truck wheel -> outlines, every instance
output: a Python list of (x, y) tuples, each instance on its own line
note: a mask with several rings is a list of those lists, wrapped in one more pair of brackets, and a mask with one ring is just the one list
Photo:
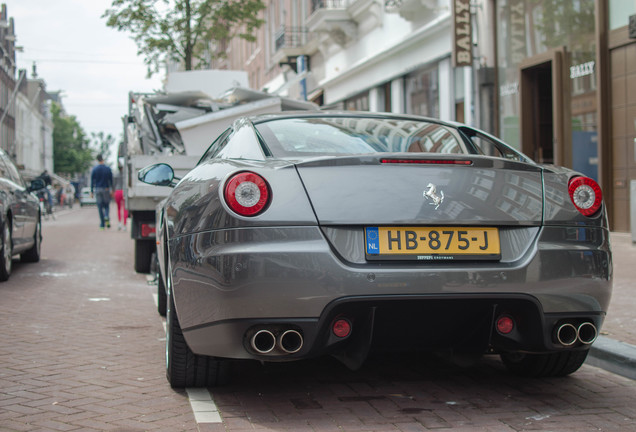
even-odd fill
[(170, 274), (167, 281), (169, 291), (166, 321), (166, 376), (172, 388), (197, 387), (214, 387), (226, 382), (229, 374), (229, 363), (212, 357), (194, 354), (187, 345), (180, 326), (176, 312), (170, 286)]
[(155, 241), (151, 240), (135, 240), (135, 260), (134, 264), (135, 266), (135, 271), (139, 273), (150, 273), (151, 259), (155, 244)]

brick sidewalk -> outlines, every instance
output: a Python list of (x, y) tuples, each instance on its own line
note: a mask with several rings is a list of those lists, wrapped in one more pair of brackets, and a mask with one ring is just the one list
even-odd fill
[[(474, 367), (460, 368), (428, 356), (387, 357), (369, 361), (360, 372), (350, 372), (330, 358), (287, 364), (238, 363), (231, 384), (211, 390), (223, 422), (197, 425), (186, 393), (173, 391), (166, 382), (163, 362), (165, 334), (150, 295), (157, 289), (147, 285), (145, 276), (133, 272), (133, 246), (128, 233), (97, 231), (97, 211), (86, 207), (45, 223), (42, 261), (36, 265), (17, 262), (11, 280), (0, 285), (0, 359), (0, 431), (114, 431), (118, 432), (165, 431), (233, 432), (260, 431), (352, 431), (395, 432), (434, 430), (489, 431), (554, 430), (575, 432), (600, 430), (611, 431), (636, 430), (635, 381), (586, 365), (569, 378), (532, 380), (509, 376), (498, 359), (490, 356)], [(636, 280), (636, 247), (631, 244), (631, 235), (613, 233), (615, 276), (615, 291), (603, 332), (609, 337), (634, 344), (634, 296), (631, 292), (632, 280)]]
[(0, 284), (0, 325), (3, 330), (0, 337), (0, 431), (43, 431), (66, 430), (97, 431), (109, 430), (128, 431), (191, 431), (196, 424), (185, 392), (175, 392), (167, 385), (163, 362), (165, 333), (152, 301), (151, 288), (147, 285), (145, 276), (134, 273), (132, 261), (133, 246), (129, 233), (112, 230), (105, 232), (98, 231), (98, 216), (95, 208), (85, 208), (57, 217), (56, 221), (45, 221), (43, 231), (42, 260), (34, 265), (16, 262), (10, 281)]
[(614, 284), (612, 297), (605, 322), (602, 329), (601, 334), (610, 338), (631, 344), (636, 346), (636, 245), (632, 244), (630, 233), (611, 233), (614, 268)]

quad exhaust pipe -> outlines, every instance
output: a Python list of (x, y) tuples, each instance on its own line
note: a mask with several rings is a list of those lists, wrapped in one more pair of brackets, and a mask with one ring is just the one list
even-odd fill
[(287, 330), (279, 336), (277, 345), (280, 349), (286, 353), (290, 354), (298, 352), (302, 348), (303, 344), (303, 337), (298, 331), (294, 330)]
[(271, 331), (267, 329), (261, 329), (254, 332), (254, 334), (249, 339), (251, 348), (259, 354), (267, 354), (271, 353), (276, 349), (285, 354), (292, 354), (301, 350), (304, 343), (303, 337), (299, 331), (292, 329), (285, 330), (281, 332), (277, 336)]
[(577, 340), (578, 336), (578, 332), (576, 327), (571, 324), (567, 323), (561, 325), (557, 330), (557, 341), (564, 346), (570, 346), (574, 344)]
[(592, 344), (596, 339), (598, 335), (597, 329), (595, 325), (589, 322), (584, 322), (577, 328), (578, 339), (580, 342), (586, 345)]
[(276, 343), (276, 337), (271, 331), (262, 329), (254, 333), (250, 341), (250, 344), (253, 349), (260, 354), (265, 354), (269, 353), (275, 349)]
[(596, 340), (598, 333), (596, 326), (590, 322), (584, 322), (577, 327), (570, 323), (561, 324), (556, 331), (556, 337), (559, 343), (564, 346), (573, 346), (577, 341), (585, 345), (591, 344)]

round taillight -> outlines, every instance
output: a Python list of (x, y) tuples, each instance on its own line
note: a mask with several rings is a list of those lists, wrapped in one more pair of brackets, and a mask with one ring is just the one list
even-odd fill
[(600, 187), (593, 179), (585, 177), (576, 177), (570, 180), (568, 191), (572, 202), (579, 212), (585, 216), (592, 216), (601, 208), (602, 202), (602, 192)]
[(260, 175), (250, 172), (240, 172), (231, 177), (226, 183), (224, 191), (225, 201), (231, 210), (242, 216), (255, 216), (265, 209), (270, 200), (271, 196), (267, 182)]
[(499, 317), (496, 323), (497, 329), (499, 333), (503, 334), (507, 334), (511, 333), (514, 328), (514, 320), (509, 316), (505, 315), (500, 317)]
[(333, 322), (332, 329), (333, 334), (340, 338), (348, 337), (351, 332), (351, 324), (348, 320), (344, 319), (338, 319)]

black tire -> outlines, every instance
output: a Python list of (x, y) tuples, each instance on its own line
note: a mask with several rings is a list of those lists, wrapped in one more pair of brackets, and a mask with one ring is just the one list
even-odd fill
[[(229, 362), (221, 361), (211, 357), (194, 354), (188, 346), (181, 330), (170, 289), (170, 284), (169, 288), (166, 329), (166, 376), (172, 388), (199, 387), (212, 387), (220, 385), (226, 382), (229, 374)], [(167, 284), (171, 283), (168, 275)]]
[(41, 221), (42, 220), (38, 219), (34, 235), (34, 245), (28, 250), (20, 255), (22, 262), (26, 262), (30, 263), (39, 262), (41, 253), (41, 243), (42, 239), (41, 226)]
[(588, 354), (589, 350), (571, 350), (562, 352), (543, 354), (502, 353), (501, 358), (504, 364), (510, 372), (519, 376), (539, 378), (544, 377), (560, 377), (568, 375), (578, 370), (584, 363)]
[(151, 261), (152, 253), (154, 252), (155, 244), (155, 240), (141, 240), (137, 239), (135, 242), (135, 250), (134, 255), (135, 261), (134, 263), (135, 267), (135, 271), (139, 273), (150, 273)]
[(0, 282), (7, 281), (11, 275), (12, 267), (12, 258), (13, 252), (11, 224), (8, 218), (1, 227), (1, 238), (2, 244), (0, 248)]
[(167, 295), (165, 289), (165, 285), (162, 277), (160, 273), (157, 273), (157, 292), (158, 298), (157, 303), (157, 307), (159, 315), (165, 317), (167, 312)]

